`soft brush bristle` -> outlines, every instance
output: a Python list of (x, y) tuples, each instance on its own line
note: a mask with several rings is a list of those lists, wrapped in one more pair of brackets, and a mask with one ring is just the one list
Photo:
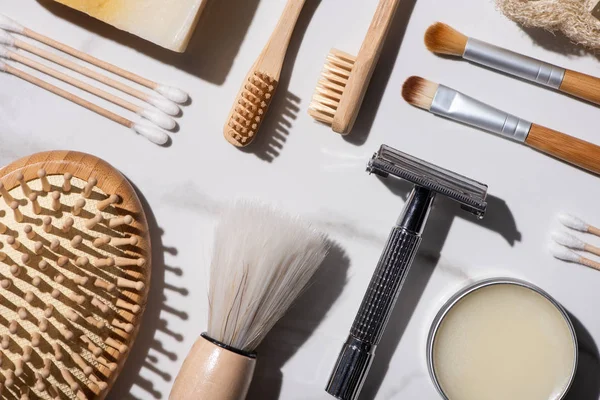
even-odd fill
[(430, 110), (434, 98), (440, 85), (420, 77), (412, 76), (405, 81), (402, 90), (402, 96), (409, 104), (426, 110)]
[(272, 77), (256, 70), (248, 79), (236, 100), (233, 111), (225, 128), (224, 134), (227, 140), (234, 145), (240, 147), (246, 146), (253, 141), (263, 121), (273, 95), (276, 89), (277, 83)]
[(468, 37), (446, 24), (438, 22), (428, 28), (425, 34), (425, 44), (428, 50), (435, 53), (456, 56), (463, 56), (468, 41)]
[(344, 52), (334, 49), (328, 54), (321, 78), (318, 83), (309, 108), (309, 114), (316, 120), (331, 125), (340, 102), (345, 88), (353, 68), (356, 58)]
[(307, 285), (327, 254), (328, 244), (325, 236), (297, 217), (288, 215), (269, 206), (250, 202), (239, 202), (224, 214), (216, 230), (211, 269), (209, 296), (209, 320), (207, 333), (212, 338), (240, 350), (253, 351), (282, 316)]

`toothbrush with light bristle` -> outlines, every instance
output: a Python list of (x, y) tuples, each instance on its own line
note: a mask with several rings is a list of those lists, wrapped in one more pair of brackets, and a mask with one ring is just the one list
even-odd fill
[(36, 32), (22, 25), (18, 22), (0, 13), (0, 28), (5, 30), (23, 35), (61, 51), (103, 69), (155, 91), (171, 101), (178, 103), (184, 103), (188, 101), (189, 97), (187, 93), (180, 89), (155, 82), (101, 60), (58, 41)]
[(587, 243), (575, 236), (565, 232), (558, 232), (558, 231), (551, 234), (552, 239), (557, 243), (568, 248), (576, 250), (584, 251), (595, 255), (600, 256), (600, 248)]
[(381, 0), (378, 5), (367, 34), (356, 57), (333, 48), (326, 58), (326, 63), (312, 99), (309, 109), (309, 113), (315, 120), (330, 125), (335, 133), (348, 134), (352, 130), (379, 58), (393, 19), (399, 4), (400, 0)]
[(549, 248), (552, 255), (556, 258), (565, 261), (580, 264), (596, 270), (600, 270), (600, 263), (594, 261), (578, 254), (566, 247), (557, 243), (550, 243)]
[(559, 221), (565, 226), (571, 229), (583, 232), (592, 234), (596, 236), (600, 237), (600, 228), (595, 227), (589, 224), (581, 219), (570, 214), (562, 213), (558, 215)]
[(413, 76), (407, 79), (402, 89), (402, 96), (411, 105), (427, 110), (433, 114), (484, 130), (529, 146), (539, 151), (589, 171), (596, 174), (600, 174), (600, 147), (596, 145), (528, 121), (497, 109), (448, 87), (432, 82), (420, 77)]
[(477, 64), (548, 87), (593, 103), (600, 105), (600, 78), (588, 75), (551, 64), (469, 37), (465, 35), (446, 24), (439, 22), (432, 25), (425, 33), (425, 44), (428, 49), (435, 53), (459, 57)]
[(241, 89), (237, 95), (223, 130), (224, 137), (228, 142), (237, 147), (244, 147), (250, 144), (256, 137), (267, 112), (278, 85), (288, 47), (296, 24), (306, 0), (288, 0), (280, 19), (268, 42), (244, 79)]

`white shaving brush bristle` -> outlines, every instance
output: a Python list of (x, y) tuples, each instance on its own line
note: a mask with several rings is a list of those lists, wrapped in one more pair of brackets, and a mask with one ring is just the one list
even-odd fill
[(327, 254), (329, 247), (327, 238), (297, 217), (291, 216), (264, 204), (249, 202), (239, 202), (225, 213), (216, 229), (212, 261), (209, 294), (209, 317), (207, 334), (212, 338), (239, 350), (254, 351), (274, 325), (281, 318), (307, 285)]
[(569, 234), (565, 232), (554, 232), (550, 235), (554, 241), (559, 244), (573, 249), (581, 250), (585, 250), (585, 242), (573, 235)]
[(583, 232), (587, 232), (590, 225), (585, 222), (579, 218), (566, 213), (562, 213), (558, 215), (559, 221), (564, 225), (569, 228)]

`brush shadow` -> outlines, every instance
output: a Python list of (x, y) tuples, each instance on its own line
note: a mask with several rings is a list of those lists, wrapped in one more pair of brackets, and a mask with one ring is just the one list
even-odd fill
[(600, 382), (597, 378), (600, 374), (600, 356), (598, 348), (591, 334), (579, 320), (570, 313), (568, 313), (576, 332), (578, 340), (578, 348), (579, 356), (577, 372), (573, 384), (566, 397), (565, 400), (597, 400), (600, 396)]
[[(147, 201), (136, 187), (132, 183), (144, 209), (150, 231), (152, 250), (152, 271), (150, 288), (146, 307), (139, 332), (123, 369), (106, 399), (136, 399), (130, 392), (134, 385), (144, 390), (146, 394), (145, 399), (162, 399), (162, 393), (155, 388), (153, 381), (142, 376), (141, 372), (143, 368), (155, 374), (155, 379), (162, 379), (169, 382), (173, 380), (172, 371), (166, 371), (157, 363), (153, 363), (150, 369), (149, 364), (153, 358), (150, 352), (161, 353), (173, 361), (177, 359), (176, 354), (164, 348), (162, 343), (155, 338), (159, 331), (173, 337), (180, 342), (184, 337), (179, 333), (170, 331), (165, 320), (161, 318), (161, 312), (168, 312), (173, 308), (166, 304), (166, 291), (173, 290), (173, 285), (167, 284), (165, 280), (165, 272), (174, 269), (165, 265), (165, 253), (176, 254), (177, 250), (173, 248), (164, 246), (162, 239), (164, 232), (160, 227)], [(187, 296), (189, 292), (187, 288), (177, 288), (177, 292), (183, 296)], [(180, 314), (187, 317), (185, 311), (176, 311)]]
[(572, 57), (580, 57), (590, 55), (600, 60), (600, 52), (585, 47), (577, 44), (572, 41), (560, 31), (552, 32), (542, 28), (526, 27), (519, 25), (522, 30), (532, 39), (535, 44), (547, 50)]
[[(424, 233), (421, 245), (401, 291), (378, 348), (373, 363), (359, 399), (368, 400), (375, 398), (388, 371), (391, 360), (397, 349), (401, 339), (428, 283), (440, 259), (442, 250), (455, 217), (465, 218), (485, 228), (498, 233), (511, 245), (521, 240), (521, 235), (518, 231), (514, 218), (512, 214), (504, 201), (488, 195), (488, 210), (486, 216), (488, 220), (478, 221), (476, 217), (460, 208), (459, 204), (438, 193)], [(389, 190), (405, 200), (412, 189), (413, 185), (403, 180), (392, 178), (379, 178)], [(459, 268), (449, 268), (448, 272), (462, 274)], [(399, 214), (402, 207), (398, 207)]]
[(330, 241), (331, 249), (322, 266), (313, 278), (311, 286), (301, 295), (287, 313), (275, 326), (267, 336), (257, 350), (258, 360), (256, 371), (247, 398), (249, 400), (276, 400), (280, 398), (283, 376), (281, 370), (286, 363), (311, 336), (326, 316), (328, 311), (342, 292), (347, 280), (347, 272), (350, 265), (350, 260), (343, 249), (335, 242)]
[(254, 154), (263, 161), (272, 162), (279, 156), (288, 137), (294, 122), (298, 116), (302, 100), (297, 96), (289, 91), (289, 84), (300, 47), (311, 20), (322, 0), (308, 0), (304, 6), (299, 17), (292, 36), (290, 42), (278, 84), (277, 93), (272, 100), (258, 136), (251, 145), (242, 149), (242, 151)]
[(131, 34), (127, 33), (77, 11), (50, 0), (36, 0), (55, 15), (107, 39), (117, 42), (204, 80), (217, 85), (223, 85), (230, 71), (254, 16), (260, 0), (208, 0), (186, 52), (181, 54), (163, 48)]
[(387, 38), (383, 46), (382, 53), (364, 98), (363, 103), (352, 131), (350, 134), (343, 136), (344, 140), (357, 146), (362, 146), (367, 140), (369, 135), (383, 97), (384, 92), (387, 86), (396, 62), (416, 0), (403, 0), (399, 5), (391, 25)]

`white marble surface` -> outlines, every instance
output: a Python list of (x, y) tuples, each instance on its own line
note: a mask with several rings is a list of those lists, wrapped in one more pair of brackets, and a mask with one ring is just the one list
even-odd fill
[(491, 196), (488, 218), (480, 224), (449, 201), (440, 200), (432, 215), (422, 248), (403, 290), (361, 398), (438, 400), (425, 368), (425, 337), (432, 319), (444, 300), (472, 279), (502, 275), (522, 278), (537, 284), (556, 297), (584, 326), (581, 372), (570, 399), (598, 400), (600, 369), (595, 341), (600, 341), (600, 320), (595, 306), (600, 300), (600, 273), (553, 260), (544, 249), (557, 211), (568, 210), (600, 224), (597, 206), (600, 190), (596, 177), (518, 145), (436, 117), (407, 105), (400, 97), (401, 84), (410, 75), (417, 74), (447, 84), (521, 116), (598, 143), (598, 108), (462, 62), (438, 58), (424, 49), (422, 36), (428, 24), (441, 19), (474, 36), (584, 72), (599, 74), (598, 60), (547, 34), (531, 36), (498, 14), (492, 1), (403, 0), (353, 136), (344, 139), (312, 121), (306, 111), (326, 54), (331, 46), (357, 53), (377, 0), (308, 0), (290, 51), (279, 91), (254, 152), (240, 152), (222, 140), (221, 129), (243, 76), (266, 41), (284, 5), (284, 0), (212, 0), (188, 54), (179, 57), (46, 1), (0, 0), (0, 10), (37, 30), (144, 75), (189, 90), (194, 101), (185, 110), (170, 147), (161, 148), (100, 117), (11, 76), (0, 75), (0, 160), (3, 164), (40, 150), (74, 149), (99, 155), (124, 172), (146, 198), (156, 250), (152, 289), (142, 331), (126, 368), (109, 398), (166, 399), (175, 376), (191, 344), (207, 325), (207, 263), (216, 213), (225, 202), (242, 195), (273, 201), (314, 221), (340, 244), (316, 283), (262, 345), (251, 399), (328, 399), (323, 388), (365, 290), (388, 233), (404, 203), (404, 193), (363, 172), (367, 159), (383, 142), (488, 184)]

